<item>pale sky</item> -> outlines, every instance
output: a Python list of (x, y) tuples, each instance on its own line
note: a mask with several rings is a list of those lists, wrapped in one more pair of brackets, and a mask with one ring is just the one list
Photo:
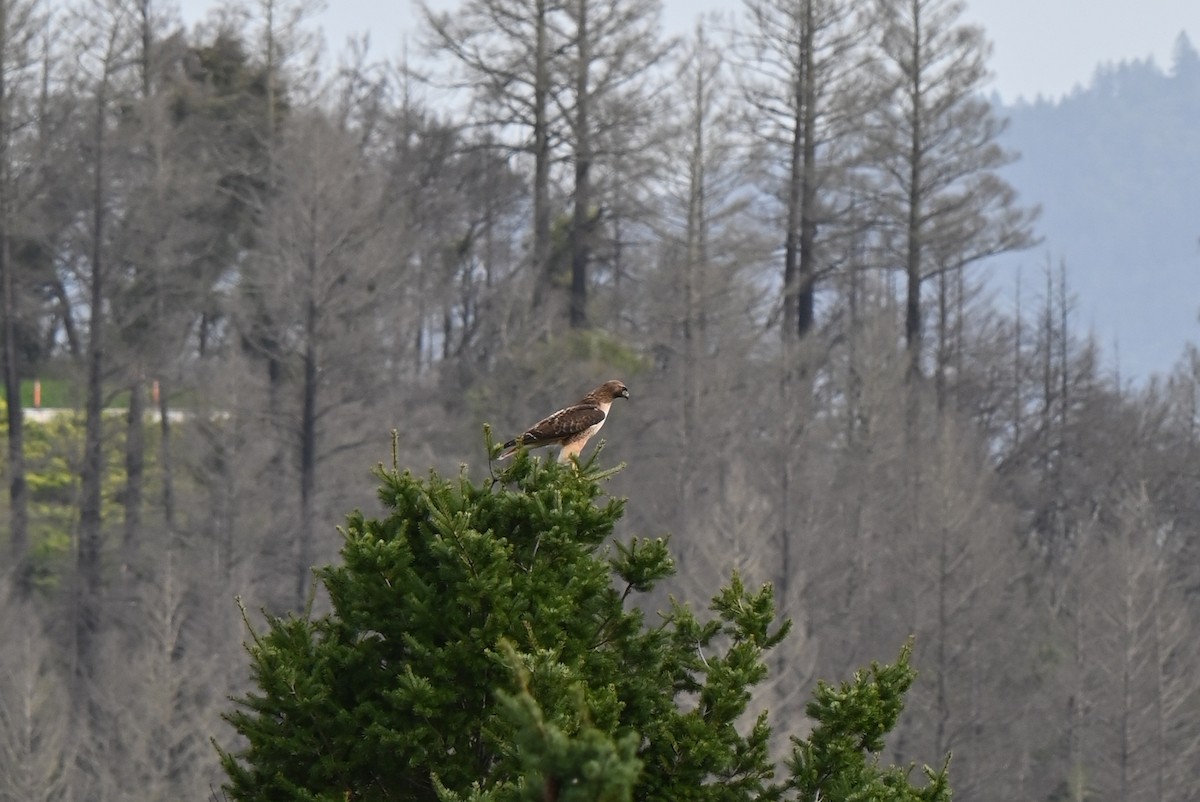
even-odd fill
[[(994, 76), (992, 86), (1005, 101), (1044, 95), (1055, 98), (1089, 81), (1097, 64), (1152, 56), (1160, 67), (1169, 68), (1173, 45), (1180, 31), (1186, 31), (1194, 44), (1200, 46), (1200, 0), (967, 0), (964, 20), (982, 25), (994, 47), (990, 65)], [(319, 18), (330, 50), (341, 50), (349, 34), (370, 31), (373, 52), (384, 58), (400, 54), (405, 35), (413, 42), (416, 29), (415, 3), (410, 0), (327, 0), (327, 9)], [(702, 11), (735, 11), (741, 8), (741, 0), (664, 0), (664, 22), (671, 32), (682, 33), (690, 30), (697, 14)], [(181, 0), (186, 21), (195, 22), (216, 2), (212, 0)], [(435, 4), (453, 8), (456, 0), (435, 0)]]
[(995, 87), (1007, 102), (1022, 97), (1033, 99), (1039, 92), (1054, 98), (1088, 82), (1099, 63), (1152, 57), (1161, 68), (1169, 69), (1174, 44), (1180, 32), (1186, 32), (1194, 46), (1200, 46), (1200, 0), (968, 0), (964, 19), (982, 25), (994, 47), (990, 63)]

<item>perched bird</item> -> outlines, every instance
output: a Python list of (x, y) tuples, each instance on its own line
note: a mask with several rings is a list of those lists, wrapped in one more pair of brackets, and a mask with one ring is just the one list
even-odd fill
[(519, 436), (503, 444), (504, 452), (499, 456), (502, 460), (516, 452), (519, 447), (537, 447), (555, 444), (562, 445), (558, 460), (566, 464), (573, 457), (578, 457), (588, 440), (600, 430), (606, 419), (612, 403), (617, 397), (629, 399), (629, 390), (620, 380), (610, 380), (591, 391), (575, 404), (559, 410), (536, 423)]

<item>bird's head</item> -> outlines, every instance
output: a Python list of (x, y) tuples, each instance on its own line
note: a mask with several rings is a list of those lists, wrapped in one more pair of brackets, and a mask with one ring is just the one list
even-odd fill
[(629, 399), (630, 395), (627, 387), (621, 380), (611, 380), (600, 386), (599, 392), (613, 399), (620, 397), (620, 398)]

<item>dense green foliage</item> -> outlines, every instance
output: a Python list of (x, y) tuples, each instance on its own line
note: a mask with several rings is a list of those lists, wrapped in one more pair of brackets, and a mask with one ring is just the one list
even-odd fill
[(946, 800), (950, 797), (947, 773), (949, 760), (940, 771), (924, 768), (928, 783), (918, 789), (909, 783), (909, 770), (894, 766), (882, 767), (871, 757), (884, 749), (884, 737), (896, 724), (904, 704), (904, 697), (916, 675), (909, 663), (911, 643), (905, 646), (897, 662), (889, 665), (872, 664), (869, 670), (856, 672), (852, 680), (835, 687), (820, 681), (806, 712), (817, 723), (807, 740), (795, 739), (790, 765), (792, 776), (790, 785), (803, 800), (841, 800), (862, 799), (927, 801)]
[(785, 637), (789, 624), (776, 622), (772, 587), (748, 590), (736, 574), (715, 596), (709, 621), (676, 603), (655, 622), (631, 602), (673, 573), (674, 565), (662, 538), (609, 544), (624, 503), (601, 495), (599, 481), (607, 476), (593, 464), (565, 467), (521, 455), (511, 468), (483, 483), (379, 470), (385, 517), (349, 516), (340, 564), (319, 570), (332, 612), (270, 619), (266, 632), (254, 634), (250, 648), (257, 691), (243, 696), (227, 719), (245, 739), (244, 749), (221, 752), (233, 798), (245, 800), (439, 799), (561, 799), (728, 800), (777, 799), (794, 788), (803, 798), (848, 799), (868, 789), (875, 798), (946, 799), (944, 773), (935, 773), (925, 793), (908, 787), (905, 770), (876, 768), (871, 756), (883, 749), (883, 735), (894, 725), (912, 675), (905, 650), (898, 665), (871, 670), (837, 692), (822, 686), (810, 710), (818, 722), (811, 741), (796, 741), (795, 779), (776, 783), (766, 711), (750, 719), (751, 690), (766, 677), (765, 654)]
[[(71, 554), (73, 529), (77, 515), (76, 505), (79, 492), (79, 464), (84, 436), (82, 414), (55, 415), (46, 421), (26, 420), (24, 428), (25, 454), (30, 496), (31, 546), (28, 566), (35, 584), (58, 587), (62, 582), (62, 561)], [(121, 451), (127, 431), (122, 413), (105, 416), (104, 427), (107, 446), (104, 452), (106, 469), (102, 481), (105, 514), (115, 517), (124, 476), (121, 463)], [(156, 443), (157, 430), (153, 422), (144, 424), (145, 436), (152, 445)], [(8, 514), (8, 497), (0, 494), (0, 515)], [(6, 414), (6, 405), (0, 397), (0, 419)], [(0, 471), (5, 468), (5, 454), (0, 450)], [(149, 458), (153, 466), (154, 450), (150, 449)]]

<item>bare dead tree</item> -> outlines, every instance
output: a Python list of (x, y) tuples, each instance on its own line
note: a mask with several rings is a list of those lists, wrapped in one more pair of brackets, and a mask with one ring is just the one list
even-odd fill
[(1037, 212), (1018, 206), (1013, 189), (996, 172), (1014, 158), (997, 144), (1003, 125), (979, 91), (987, 76), (986, 59), (990, 48), (981, 29), (960, 23), (961, 5), (951, 0), (879, 0), (875, 10), (883, 30), (878, 86), (884, 90), (868, 128), (872, 143), (870, 157), (881, 179), (879, 219), (890, 221), (898, 235), (895, 259), (906, 279), (904, 332), (913, 376), (922, 375), (922, 283), (944, 270), (954, 270), (988, 256), (1026, 247), (1032, 243), (1031, 224)]
[(36, 315), (34, 292), (25, 267), (15, 256), (14, 243), (29, 241), (33, 235), (32, 215), (28, 210), (38, 189), (32, 176), (41, 166), (22, 131), (36, 125), (38, 112), (36, 98), (39, 67), (39, 39), (46, 13), (39, 0), (0, 1), (0, 313), (2, 317), (0, 363), (3, 367), (4, 395), (6, 404), (7, 464), (11, 564), (19, 579), (14, 588), (20, 595), (30, 592), (28, 572), (29, 524), (29, 486), (26, 473), (23, 400), (21, 393), (22, 373), (30, 368), (21, 364), (19, 338), (30, 338)]

